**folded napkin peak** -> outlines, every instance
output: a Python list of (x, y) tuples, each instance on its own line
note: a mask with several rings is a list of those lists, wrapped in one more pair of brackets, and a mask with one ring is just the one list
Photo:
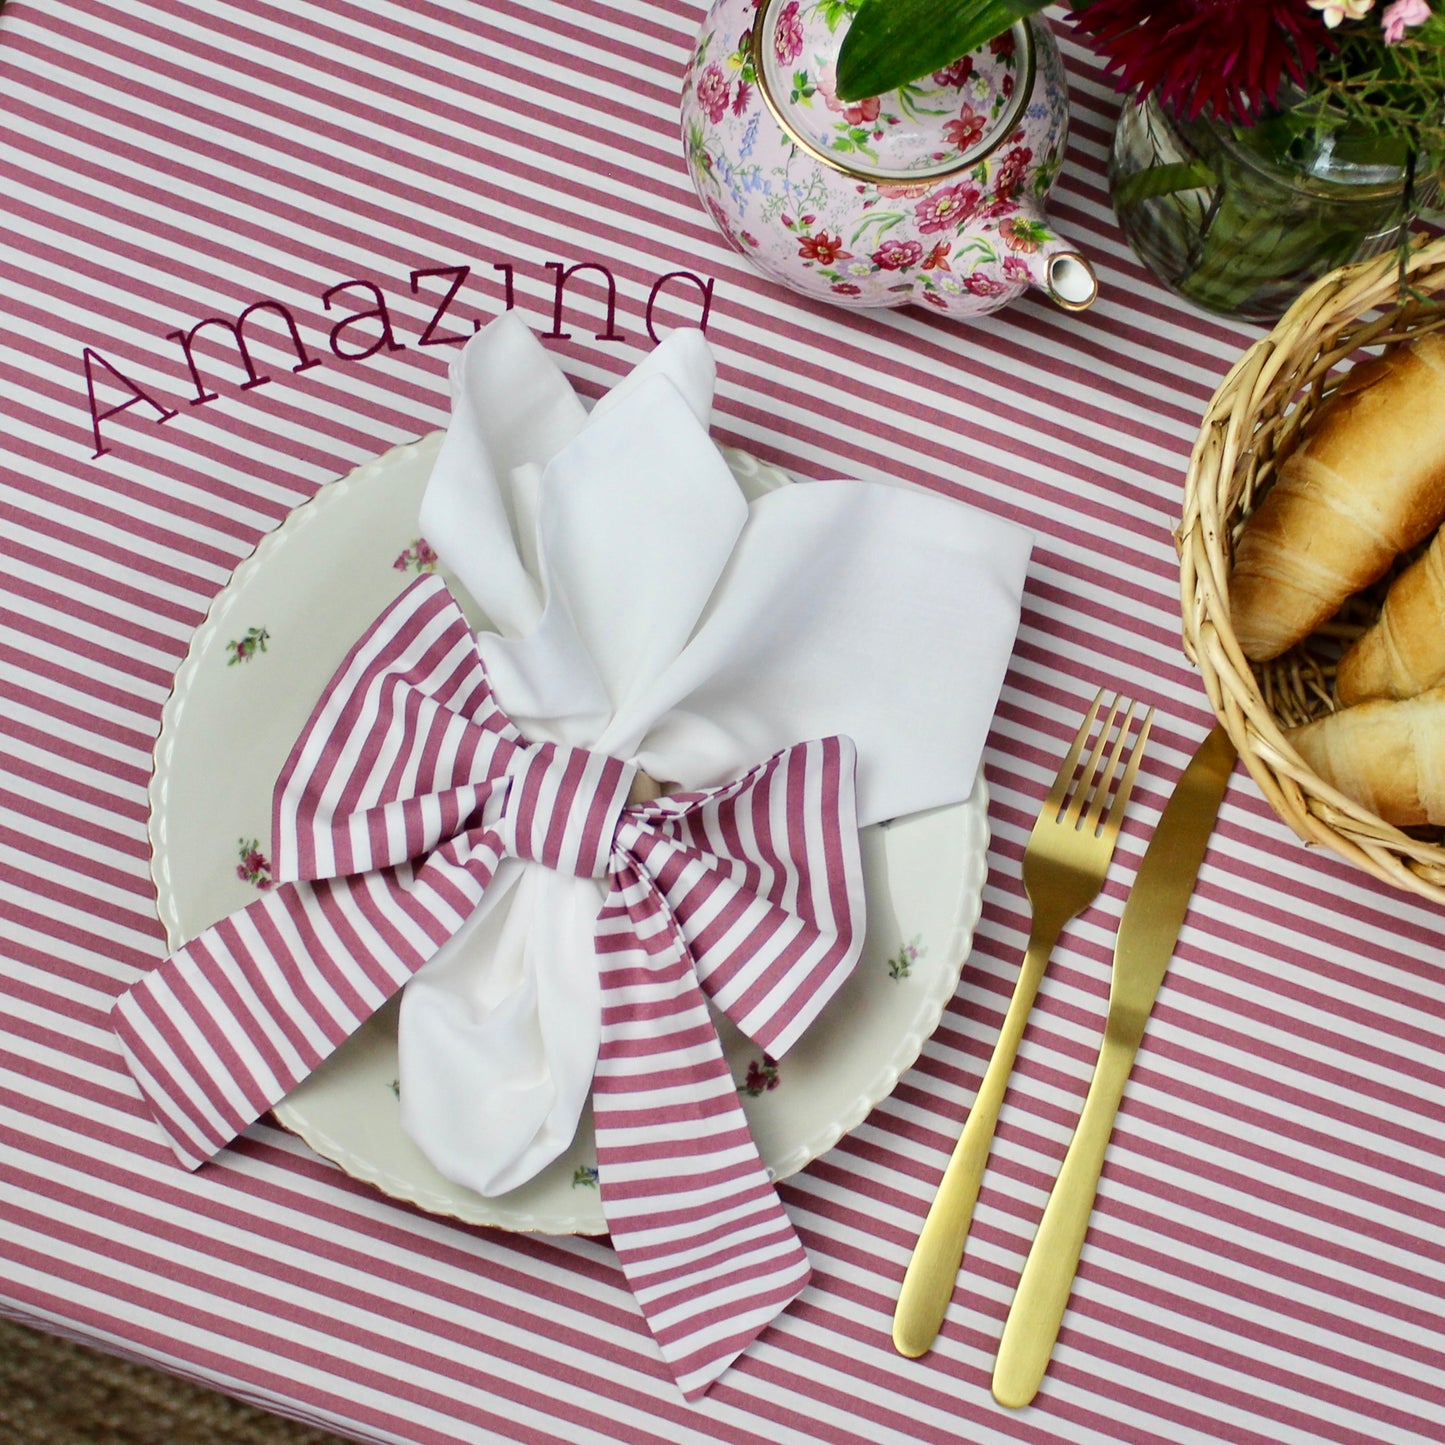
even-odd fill
[[(652, 418), (653, 454), (666, 457), (684, 416), (705, 438), (712, 404), (716, 365), (702, 332), (693, 327), (673, 331), (589, 412), (543, 343), (510, 311), (492, 321), (468, 343), (451, 365), (452, 417), (437, 464), (437, 475), (463, 478), (462, 486), (429, 486), (418, 518), (423, 535), (450, 551), (453, 572), (469, 595), (481, 603), (493, 628), (505, 638), (530, 634), (541, 619), (545, 599), (536, 556), (542, 473), (584, 430), (605, 426), (611, 412), (641, 406), (643, 411), (677, 402), (679, 421)], [(675, 497), (688, 495), (687, 487), (673, 488)], [(672, 458), (674, 479), (682, 460)]]

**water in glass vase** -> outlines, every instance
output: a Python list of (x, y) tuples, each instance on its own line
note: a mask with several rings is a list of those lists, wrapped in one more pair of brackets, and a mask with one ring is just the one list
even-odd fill
[(1368, 145), (1354, 145), (1344, 133), (1302, 133), (1281, 116), (1247, 128), (1205, 118), (1176, 120), (1151, 97), (1142, 103), (1126, 100), (1116, 129), (1110, 167), (1111, 198), (1123, 232), (1136, 254), (1170, 289), (1208, 311), (1242, 320), (1273, 322), (1312, 281), (1345, 263), (1379, 253), (1396, 243), (1408, 218), (1403, 148), (1372, 138)]

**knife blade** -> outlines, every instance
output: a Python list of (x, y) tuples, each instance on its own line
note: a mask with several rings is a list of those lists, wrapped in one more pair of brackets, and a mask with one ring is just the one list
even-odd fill
[(1000, 1404), (1019, 1409), (1032, 1401), (1046, 1371), (1070, 1295), (1116, 1113), (1159, 988), (1171, 959), (1236, 757), (1236, 750), (1222, 727), (1217, 725), (1200, 745), (1168, 801), (1142, 861), (1121, 918), (1114, 955), (1108, 1011), (1100, 1053), (1078, 1124), (1025, 1264), (1001, 1338), (991, 1391)]

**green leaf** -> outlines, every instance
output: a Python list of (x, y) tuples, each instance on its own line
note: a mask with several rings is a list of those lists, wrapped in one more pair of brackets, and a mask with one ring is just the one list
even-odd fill
[(1128, 176), (1115, 187), (1113, 199), (1115, 206), (1121, 208), (1179, 191), (1217, 185), (1217, 176), (1201, 161), (1181, 161), (1147, 167)]
[(872, 243), (879, 241), (886, 232), (904, 221), (905, 215), (899, 212), (873, 212), (856, 227), (850, 238), (849, 245), (858, 244), (870, 228), (876, 227), (876, 233)]
[(1049, 0), (863, 0), (840, 49), (837, 71), (837, 96), (844, 101), (855, 101), (886, 93), (910, 81), (942, 69), (1010, 28), (1015, 22), (1045, 8)]

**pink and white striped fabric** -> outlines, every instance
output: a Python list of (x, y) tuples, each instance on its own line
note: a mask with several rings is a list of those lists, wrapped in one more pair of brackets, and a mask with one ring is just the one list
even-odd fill
[[(1170, 785), (1213, 718), (1196, 672), (1179, 649), (1179, 573), (1172, 542), (1183, 478), (1209, 396), (1259, 330), (1206, 316), (1169, 293), (1130, 252), (1109, 203), (1109, 140), (1122, 102), (1065, 22), (1071, 140), (1049, 214), (1089, 257), (1102, 282), (1098, 303), (1065, 316), (1036, 296), (968, 326), (905, 307), (892, 313), (833, 308), (783, 291), (759, 275), (716, 231), (688, 181), (678, 132), (678, 90), (707, 0), (7, 0), (0, 13), (0, 1312), (153, 1364), (372, 1445), (1437, 1445), (1445, 1437), (1445, 950), (1440, 909), (1301, 845), (1241, 770), (1234, 779), (1113, 1137), (1068, 1315), (1046, 1382), (1030, 1409), (1002, 1412), (990, 1398), (997, 1337), (1081, 1104), (1106, 1011), (1111, 946), (1125, 894)], [(1022, 625), (986, 750), (990, 833), (984, 900), (958, 993), (916, 1063), (839, 1144), (779, 1188), (815, 1272), (806, 1291), (698, 1402), (686, 1402), (651, 1339), (607, 1242), (469, 1226), (417, 1209), (352, 1178), (264, 1119), (202, 1170), (180, 1169), (124, 1068), (109, 1013), (168, 950), (151, 874), (147, 786), (170, 682), (208, 608), (257, 540), (334, 479), (398, 443), (447, 425), (446, 367), (475, 325), (514, 305), (585, 396), (597, 397), (651, 350), (648, 301), (663, 277), (688, 271), (710, 287), (708, 342), (720, 365), (713, 434), (801, 478), (892, 478), (1026, 524), (1036, 535)], [(1064, 930), (1015, 1069), (955, 1296), (930, 1354), (904, 1359), (889, 1340), (898, 1283), (981, 1078), (1028, 940), (1020, 860), (1041, 800), (1086, 704), (1104, 680), (1157, 706), (1159, 720), (1106, 888), (1093, 908)], [(296, 319), (310, 365), (301, 365), (276, 310), (253, 312), (250, 386), (233, 344), (217, 326), (197, 338), (201, 405), (176, 334), (272, 297)], [(650, 318), (657, 332), (701, 321), (700, 289), (684, 277), (661, 285)], [(92, 360), (100, 410), (135, 402), (102, 422), (98, 457), (86, 386), (87, 348), (162, 404), (142, 402)], [(273, 629), (273, 652), (227, 674), (243, 689), (307, 619), (253, 619)], [(760, 1102), (791, 1107), (789, 1072)]]
[(428, 576), (411, 585), (360, 638), (324, 693), (277, 781), (273, 816), (277, 887), (189, 942), (120, 999), (112, 1016), (132, 1071), (183, 1163), (194, 1169), (232, 1142), (369, 1018), (462, 925), (508, 858), (608, 882), (596, 929), (603, 1011), (595, 1106), (601, 1197), (614, 1244), (645, 1316), (685, 1395), (696, 1398), (808, 1283), (809, 1263), (754, 1146), (708, 1008), (708, 998), (772, 1057), (783, 1056), (851, 972), (863, 943), (862, 871), (854, 803), (855, 749), (841, 736), (797, 744), (723, 787), (628, 803), (638, 767), (585, 749), (526, 741), (496, 702), (469, 626), (442, 580)]

